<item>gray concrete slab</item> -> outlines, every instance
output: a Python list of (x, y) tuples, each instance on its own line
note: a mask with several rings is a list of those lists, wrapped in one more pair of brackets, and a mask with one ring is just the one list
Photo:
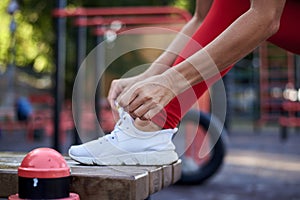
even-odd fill
[(270, 129), (264, 130), (260, 133), (254, 133), (249, 129), (240, 129), (232, 132), (230, 136), (230, 142), (228, 148), (228, 154), (226, 157), (225, 162), (221, 170), (211, 179), (205, 185), (194, 185), (190, 186), (174, 185), (153, 195), (152, 200), (170, 199), (175, 200), (300, 200), (300, 133), (291, 133), (288, 140), (285, 142), (280, 141), (277, 129)]

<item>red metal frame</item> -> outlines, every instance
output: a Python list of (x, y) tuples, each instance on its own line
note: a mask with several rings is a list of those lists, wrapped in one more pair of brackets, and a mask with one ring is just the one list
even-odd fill
[(180, 17), (178, 16), (152, 16), (132, 17), (134, 16), (127, 17), (129, 16), (125, 17), (121, 16), (123, 17), (112, 17), (108, 18), (102, 17), (95, 17), (87, 19), (88, 18), (77, 18), (75, 21), (75, 25), (80, 26), (91, 26), (104, 25), (108, 25), (115, 21), (119, 21), (123, 24), (130, 25), (142, 25), (155, 24), (155, 25), (159, 24), (186, 23), (186, 21)]
[[(183, 27), (177, 24), (183, 24), (191, 19), (191, 14), (187, 11), (179, 8), (168, 6), (159, 7), (155, 6), (148, 7), (144, 6), (142, 7), (129, 7), (97, 8), (87, 8), (65, 9), (55, 9), (53, 12), (53, 16), (58, 17), (75, 17), (74, 25), (77, 26), (90, 27), (95, 26), (95, 30), (92, 32), (96, 35), (103, 35), (105, 32), (102, 27), (110, 24), (115, 21), (120, 21), (124, 26), (119, 30), (115, 32), (119, 33), (130, 29), (137, 28), (143, 26), (152, 25), (158, 27), (179, 31)], [(139, 34), (143, 34), (148, 33), (140, 29), (129, 33)], [(153, 30), (152, 34), (158, 31), (159, 30)]]
[(186, 21), (190, 20), (191, 16), (190, 13), (182, 9), (174, 7), (168, 6), (164, 6), (160, 7), (156, 6), (146, 7), (147, 6), (143, 6), (139, 7), (119, 7), (91, 8), (86, 8), (64, 9), (54, 9), (53, 12), (53, 16), (56, 17), (76, 17), (85, 16), (89, 17), (94, 16), (114, 16), (123, 15), (121, 16), (128, 15), (161, 15), (165, 14), (166, 15), (175, 14), (180, 16)]
[[(285, 67), (285, 71), (276, 71), (276, 66), (271, 66), (270, 61), (271, 57), (273, 56), (269, 49), (269, 42), (265, 42), (260, 45), (259, 49), (260, 61), (260, 69), (259, 67), (260, 73), (260, 118), (258, 122), (259, 127), (266, 122), (278, 122), (282, 108), (281, 102), (276, 103), (270, 93), (270, 89), (273, 87), (277, 87), (284, 88), (287, 83), (295, 83), (294, 76), (295, 71), (294, 62), (294, 58), (292, 53), (284, 51), (282, 56), (286, 56), (286, 60), (285, 64), (280, 67)], [(277, 115), (271, 111), (277, 112)], [(278, 47), (273, 47), (276, 48)]]

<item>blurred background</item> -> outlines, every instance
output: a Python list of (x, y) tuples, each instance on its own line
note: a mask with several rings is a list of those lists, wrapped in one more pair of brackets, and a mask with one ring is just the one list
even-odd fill
[[(82, 138), (78, 137), (78, 130), (83, 130), (89, 134), (87, 138), (91, 139), (99, 136), (95, 131), (99, 122), (104, 133), (111, 132), (115, 122), (110, 110), (105, 100), (111, 81), (124, 75), (132, 75), (132, 69), (135, 68), (134, 73), (142, 71), (162, 53), (162, 49), (148, 48), (134, 50), (120, 56), (109, 64), (105, 63), (113, 55), (113, 51), (118, 47), (131, 45), (132, 41), (148, 47), (154, 40), (166, 48), (180, 29), (192, 16), (195, 2), (188, 0), (130, 0), (126, 1), (118, 0), (109, 1), (79, 0), (40, 1), (36, 0), (1, 0), (0, 9), (0, 151), (10, 151), (27, 152), (37, 147), (46, 146), (54, 148), (65, 154), (70, 145), (80, 143)], [(226, 88), (227, 104), (225, 127), (228, 136), (224, 145), (227, 153), (220, 167), (206, 183), (189, 186), (175, 185), (154, 195), (153, 199), (257, 199), (286, 199), (293, 200), (300, 199), (300, 193), (298, 189), (300, 185), (300, 151), (298, 145), (300, 141), (300, 61), (298, 56), (265, 42), (243, 59), (239, 61), (223, 80)], [(104, 41), (102, 52), (97, 52), (94, 69), (88, 71), (87, 77), (96, 83), (98, 78), (93, 76), (107, 66), (101, 77), (95, 98), (95, 108), (99, 121), (95, 121), (90, 113), (86, 111), (80, 102), (72, 102), (72, 95), (75, 78), (81, 64), (86, 56), (99, 44)], [(127, 39), (118, 40), (120, 32), (141, 27), (154, 27), (171, 29), (173, 34), (156, 31), (139, 32), (129, 35)], [(205, 94), (200, 103), (201, 110), (209, 113), (210, 99)], [(217, 84), (210, 89), (211, 99), (220, 100), (218, 94), (219, 85)], [(72, 113), (72, 105), (80, 119), (76, 130)], [(85, 90), (91, 90), (88, 85)]]

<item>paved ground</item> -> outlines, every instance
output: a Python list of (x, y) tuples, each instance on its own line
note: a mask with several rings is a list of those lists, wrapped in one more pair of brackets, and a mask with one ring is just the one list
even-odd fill
[[(250, 127), (234, 128), (229, 137), (228, 154), (221, 170), (211, 179), (204, 185), (185, 186), (177, 185), (168, 188), (151, 196), (153, 200), (163, 200), (167, 199), (178, 200), (300, 200), (300, 133), (292, 132), (287, 141), (283, 143), (279, 139), (277, 128), (264, 128), (260, 134), (254, 133)], [(46, 138), (39, 142), (27, 143), (22, 133), (2, 133), (0, 140), (0, 151), (14, 150), (15, 151), (29, 151), (34, 148), (42, 146), (51, 146), (50, 140)], [(68, 149), (70, 142), (67, 140), (63, 147), (64, 153)]]
[(222, 169), (211, 179), (204, 185), (186, 186), (176, 185), (168, 188), (152, 196), (152, 200), (170, 199), (175, 200), (300, 200), (300, 134), (290, 134), (289, 140), (283, 143), (279, 140), (277, 129), (269, 129), (259, 134), (255, 134), (248, 129), (241, 129), (233, 131), (230, 136), (230, 143), (228, 149), (228, 154)]

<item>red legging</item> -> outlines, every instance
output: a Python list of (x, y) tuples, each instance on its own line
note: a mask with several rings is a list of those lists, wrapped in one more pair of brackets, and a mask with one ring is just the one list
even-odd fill
[[(209, 43), (221, 33), (234, 21), (250, 8), (250, 0), (215, 0), (210, 10), (202, 24), (194, 34), (191, 40), (182, 51), (174, 63), (173, 66), (179, 63), (196, 52)], [(166, 129), (176, 127), (182, 117), (211, 85), (217, 81), (219, 76), (219, 75), (195, 85), (176, 97), (165, 107), (163, 111), (157, 114), (152, 120), (152, 121)], [(300, 54), (300, 23), (299, 19), (300, 15), (300, 1), (294, 0), (287, 0), (281, 19), (281, 24), (278, 32), (267, 40), (289, 51)], [(231, 65), (221, 72), (222, 78), (232, 67)], [(195, 45), (195, 41), (199, 43), (201, 45)]]

